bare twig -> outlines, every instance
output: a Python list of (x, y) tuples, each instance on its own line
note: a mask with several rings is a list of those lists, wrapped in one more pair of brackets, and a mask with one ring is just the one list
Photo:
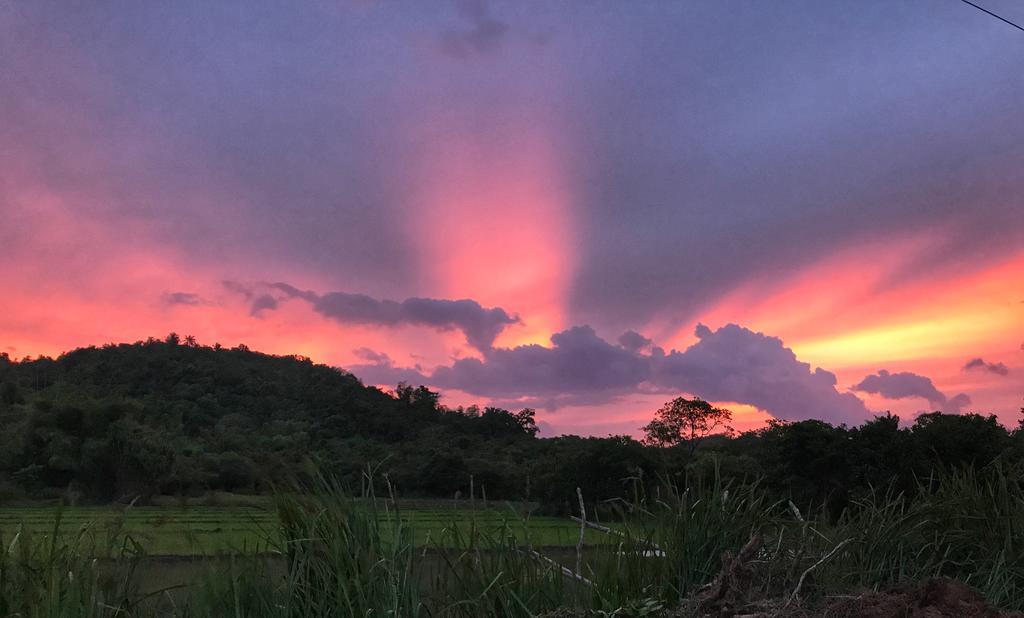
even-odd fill
[(828, 560), (842, 548), (854, 539), (849, 538), (836, 545), (833, 549), (804, 571), (801, 575), (795, 588), (783, 608), (784, 609), (788, 608), (797, 598), (806, 578), (810, 573)]

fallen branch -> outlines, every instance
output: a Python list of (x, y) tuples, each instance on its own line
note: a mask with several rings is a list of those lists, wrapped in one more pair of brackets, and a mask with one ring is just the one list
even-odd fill
[(552, 559), (547, 557), (532, 549), (520, 550), (537, 560), (549, 564), (558, 568), (563, 575), (591, 587), (594, 585), (592, 581), (564, 566)]
[(652, 549), (662, 553), (658, 555), (665, 555), (660, 547), (652, 541), (637, 539), (631, 537), (621, 531), (613, 529), (603, 525), (581, 519), (575, 516), (570, 516), (571, 520), (604, 533), (617, 536), (635, 541), (646, 545)]

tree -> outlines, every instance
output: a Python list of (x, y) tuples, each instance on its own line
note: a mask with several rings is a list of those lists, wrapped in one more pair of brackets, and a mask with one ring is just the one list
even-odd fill
[[(801, 508), (825, 506), (834, 517), (848, 504), (851, 474), (850, 460), (856, 447), (848, 429), (843, 425), (836, 427), (824, 421), (814, 420), (787, 422), (772, 420), (761, 434), (762, 440), (758, 457), (765, 483), (778, 495), (787, 497)], [(898, 422), (893, 417), (887, 420), (877, 421), (878, 425), (869, 429), (869, 433), (884, 433)]]
[(656, 413), (655, 417), (650, 423), (643, 427), (646, 443), (665, 447), (685, 443), (689, 445), (691, 456), (701, 440), (718, 430), (731, 435), (732, 429), (728, 424), (732, 419), (732, 414), (728, 409), (715, 407), (709, 403), (699, 398), (689, 399), (678, 397), (662, 406)]
[(1010, 443), (1008, 431), (994, 415), (985, 416), (977, 414), (948, 414), (935, 412), (919, 415), (911, 428), (911, 432), (922, 451), (921, 469), (919, 472), (924, 475), (937, 465), (970, 465), (983, 466), (988, 464), (1000, 454)]
[(538, 431), (535, 419), (535, 410), (531, 408), (526, 408), (516, 413), (500, 408), (489, 406), (475, 416), (477, 428), (480, 433), (490, 436), (514, 436), (519, 437), (525, 435), (533, 438)]
[(395, 389), (395, 398), (401, 402), (420, 412), (436, 412), (440, 406), (440, 394), (431, 390), (425, 386), (421, 385), (415, 388), (404, 382), (399, 382)]
[(16, 384), (12, 382), (4, 381), (0, 383), (0, 403), (9, 406), (11, 406), (22, 401)]
[(539, 429), (536, 423), (536, 411), (532, 408), (525, 408), (513, 415), (518, 425), (522, 428), (523, 432), (532, 437), (536, 436)]

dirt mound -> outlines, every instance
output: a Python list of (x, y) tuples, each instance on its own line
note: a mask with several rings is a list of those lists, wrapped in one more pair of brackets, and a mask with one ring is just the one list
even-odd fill
[(934, 578), (915, 586), (907, 586), (884, 592), (868, 593), (864, 595), (832, 598), (826, 602), (821, 614), (824, 618), (891, 618), (895, 617), (912, 618), (1004, 618), (1018, 617), (1024, 618), (1024, 614), (1017, 612), (1004, 612), (991, 608), (979, 593), (965, 584), (951, 579)]
[[(991, 608), (979, 593), (962, 582), (945, 578), (934, 578), (915, 585), (899, 587), (888, 591), (831, 597), (813, 606), (796, 606), (788, 604), (786, 599), (767, 599), (745, 605), (736, 603), (736, 597), (725, 594), (721, 579), (716, 579), (714, 586), (707, 586), (703, 605), (697, 602), (685, 603), (678, 609), (652, 615), (667, 618), (983, 618), (1024, 618), (1023, 612), (1006, 612)], [(542, 618), (587, 618), (610, 615), (606, 613), (564, 609), (544, 614)], [(728, 595), (731, 603), (706, 604), (709, 597), (722, 601)], [(736, 564), (730, 561), (726, 572), (736, 572), (731, 568)], [(616, 616), (633, 616), (633, 613), (612, 613)]]
[(990, 607), (980, 593), (964, 583), (948, 578), (932, 578), (916, 584), (902, 586), (882, 592), (867, 592), (857, 595), (835, 595), (801, 600), (800, 591), (810, 572), (844, 546), (843, 542), (802, 574), (792, 592), (784, 596), (766, 595), (756, 585), (757, 573), (752, 564), (763, 543), (760, 535), (754, 535), (737, 554), (727, 551), (722, 554), (722, 568), (716, 577), (691, 597), (683, 600), (677, 608), (659, 613), (633, 612), (625, 608), (609, 613), (565, 609), (545, 614), (543, 618), (588, 618), (592, 616), (660, 616), (667, 618), (1024, 618), (1024, 612), (1006, 612)]

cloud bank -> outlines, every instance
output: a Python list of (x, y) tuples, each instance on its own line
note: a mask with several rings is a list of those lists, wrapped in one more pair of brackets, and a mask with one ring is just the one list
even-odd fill
[(442, 388), (457, 389), (474, 395), (503, 400), (528, 400), (530, 404), (552, 409), (562, 405), (610, 402), (624, 394), (641, 391), (672, 393), (686, 392), (714, 401), (731, 401), (755, 406), (782, 420), (817, 418), (836, 423), (859, 423), (870, 416), (862, 401), (853, 394), (838, 392), (834, 374), (800, 361), (780, 340), (731, 323), (714, 331), (703, 325), (697, 327), (698, 342), (683, 351), (666, 352), (655, 346), (648, 354), (637, 351), (638, 338), (629, 336), (617, 345), (604, 340), (590, 326), (577, 326), (551, 336), (551, 346), (530, 345), (487, 350), (483, 359), (465, 358), (426, 374), (380, 362), (352, 366), (348, 369), (370, 383), (395, 384), (399, 378)]
[(810, 364), (799, 361), (793, 351), (778, 338), (755, 332), (735, 324), (730, 324), (714, 331), (700, 324), (695, 331), (699, 341), (683, 352), (673, 352), (655, 364), (653, 381), (662, 386), (692, 392), (710, 400), (731, 401), (753, 405), (784, 421), (814, 418), (841, 423), (859, 423), (868, 418), (869, 413), (861, 400), (852, 394), (839, 392), (836, 388), (837, 380), (835, 375), (821, 368), (812, 369)]

